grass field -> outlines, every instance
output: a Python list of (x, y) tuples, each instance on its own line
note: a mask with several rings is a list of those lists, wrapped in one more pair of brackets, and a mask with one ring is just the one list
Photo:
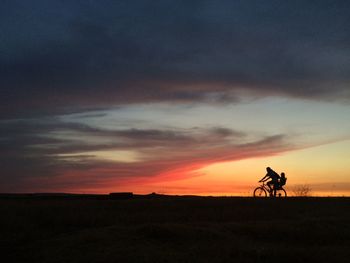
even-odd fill
[(127, 200), (101, 200), (78, 198), (54, 198), (50, 199), (40, 198), (0, 198), (0, 242), (2, 262), (221, 262), (348, 262), (350, 255), (350, 198), (306, 198), (302, 199), (292, 198), (272, 200), (268, 199), (238, 198), (184, 197), (150, 198), (140, 197)]

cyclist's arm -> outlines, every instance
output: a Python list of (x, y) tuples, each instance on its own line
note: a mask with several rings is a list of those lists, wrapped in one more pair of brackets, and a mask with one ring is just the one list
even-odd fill
[(264, 182), (268, 180), (269, 176), (267, 175), (266, 175), (258, 182)]

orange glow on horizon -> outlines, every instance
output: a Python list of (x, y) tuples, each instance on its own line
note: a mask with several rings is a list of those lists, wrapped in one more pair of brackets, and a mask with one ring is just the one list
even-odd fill
[[(258, 180), (265, 175), (265, 167), (270, 166), (277, 172), (285, 172), (288, 179), (286, 189), (289, 196), (293, 195), (293, 186), (305, 184), (311, 187), (313, 196), (350, 196), (350, 164), (347, 159), (350, 154), (350, 140), (301, 150), (293, 151), (267, 157), (259, 157), (235, 161), (219, 162), (213, 164), (202, 162), (194, 162), (182, 167), (165, 171), (157, 176), (147, 177), (147, 173), (144, 177), (138, 176), (134, 178), (122, 177), (114, 178), (113, 168), (67, 173), (57, 177), (53, 182), (51, 178), (47, 183), (57, 187), (49, 191), (56, 192), (89, 193), (104, 193), (124, 191), (133, 192), (139, 194), (148, 194), (154, 192), (161, 194), (180, 195), (239, 196), (251, 196), (253, 189), (259, 185)], [(70, 184), (75, 181), (75, 185), (81, 184), (85, 187), (81, 189), (75, 187), (65, 186), (62, 182), (69, 178)], [(331, 181), (329, 174), (337, 175)], [(105, 175), (100, 178), (100, 174)], [(45, 186), (45, 182), (40, 183)]]

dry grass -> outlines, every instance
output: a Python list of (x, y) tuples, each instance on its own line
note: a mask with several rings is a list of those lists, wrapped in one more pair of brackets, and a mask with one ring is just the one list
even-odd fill
[(119, 200), (71, 200), (67, 199), (47, 200), (36, 199), (0, 200), (0, 211), (1, 217), (0, 226), (2, 262), (178, 262), (345, 262), (350, 256), (349, 246), (350, 242), (350, 198), (289, 198), (281, 200), (242, 198), (175, 198), (166, 198)]
[(298, 197), (310, 197), (312, 194), (312, 190), (310, 186), (306, 184), (302, 185), (297, 185), (292, 189), (293, 195), (293, 196)]

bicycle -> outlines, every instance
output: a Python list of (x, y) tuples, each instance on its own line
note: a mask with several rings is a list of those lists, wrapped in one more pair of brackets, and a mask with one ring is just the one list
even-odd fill
[(269, 187), (264, 183), (266, 182), (262, 182), (262, 185), (258, 187), (254, 190), (253, 195), (255, 197), (268, 197), (266, 196), (275, 197), (287, 197), (287, 194), (284, 188), (281, 186), (276, 189), (276, 192), (274, 196), (270, 191)]

